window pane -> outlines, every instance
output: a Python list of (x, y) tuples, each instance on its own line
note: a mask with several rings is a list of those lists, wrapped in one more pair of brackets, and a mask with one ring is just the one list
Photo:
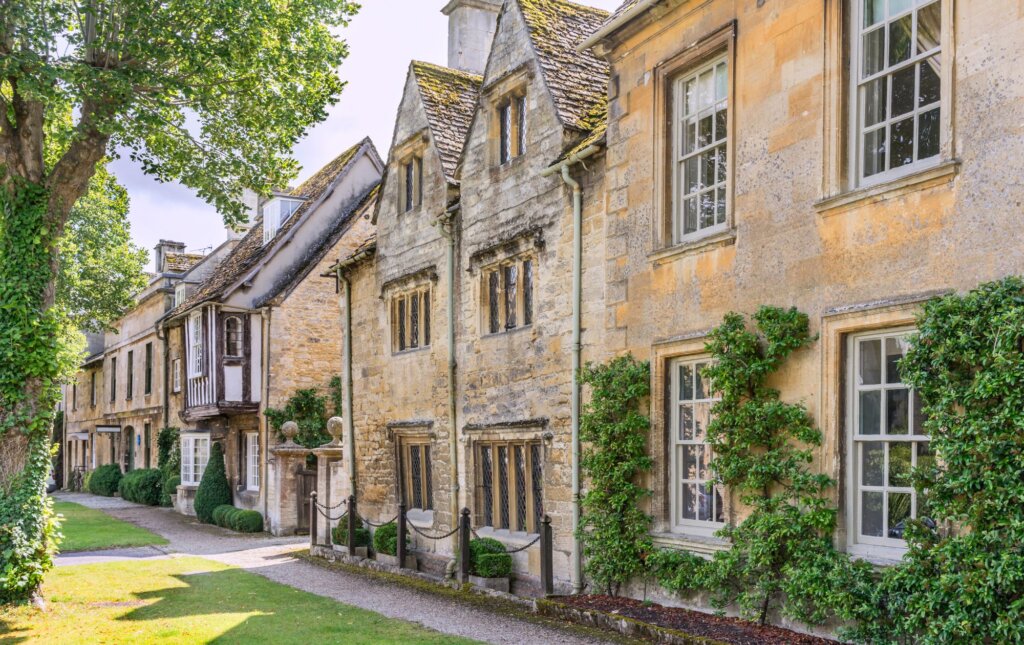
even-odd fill
[(423, 499), (421, 483), (422, 482), (421, 457), (419, 446), (411, 446), (409, 450), (410, 468), (411, 500), (408, 500), (412, 508), (423, 509)]
[(694, 440), (694, 435), (693, 431), (694, 423), (694, 411), (692, 403), (681, 404), (679, 411), (679, 440), (685, 441)]
[(933, 56), (919, 64), (917, 67), (920, 71), (920, 88), (917, 105), (923, 107), (939, 101), (941, 93), (941, 79), (939, 73), (939, 60), (938, 56)]
[(525, 461), (524, 446), (516, 445), (514, 450), (516, 485), (516, 492), (515, 496), (516, 504), (516, 529), (520, 531), (527, 531), (527, 500), (526, 477), (526, 466)]
[(859, 382), (860, 385), (873, 385), (881, 383), (881, 361), (880, 357), (881, 347), (881, 340), (876, 339), (872, 340), (862, 341), (859, 344), (860, 353)]
[(499, 108), (500, 132), (500, 160), (502, 164), (510, 160), (511, 153), (511, 105), (506, 105)]
[(691, 157), (684, 162), (684, 194), (689, 195), (700, 189), (698, 157)]
[(909, 348), (909, 340), (905, 337), (891, 337), (886, 339), (885, 346), (885, 361), (886, 383), (902, 383), (902, 378), (899, 363), (906, 354)]
[(693, 438), (698, 441), (706, 441), (707, 427), (711, 419), (711, 411), (714, 404), (708, 401), (693, 404), (694, 424)]
[(726, 198), (725, 187), (718, 187), (716, 194), (716, 224), (725, 224)]
[(889, 460), (888, 485), (894, 487), (911, 487), (911, 482), (910, 474), (912, 465), (911, 460), (912, 443), (908, 442), (891, 442), (889, 445)]
[(914, 161), (914, 118), (909, 118), (894, 124), (890, 128), (890, 167), (894, 168), (909, 164)]
[(698, 110), (702, 110), (713, 104), (714, 100), (714, 72), (710, 70), (700, 75), (698, 82)]
[(889, 0), (889, 8), (888, 15), (891, 17), (908, 10), (913, 4), (913, 0)]
[(929, 442), (915, 442), (916, 458), (916, 467), (925, 471), (930, 470), (934, 465), (935, 459)]
[(912, 414), (913, 431), (915, 435), (927, 435), (924, 425), (925, 418), (922, 409), (922, 401), (920, 396), (917, 392), (912, 392), (913, 407)]
[(862, 506), (861, 513), (861, 534), (866, 536), (875, 537), (883, 537), (883, 506), (884, 494), (880, 492), (873, 492), (863, 491), (861, 495)]
[(863, 26), (868, 27), (884, 19), (885, 15), (885, 0), (864, 0), (864, 5), (863, 9), (864, 19)]
[(410, 161), (404, 165), (405, 175), (405, 210), (408, 211), (413, 207), (413, 198), (414, 180), (413, 163)]
[(685, 101), (683, 115), (690, 115), (696, 112), (696, 103), (697, 99), (696, 94), (696, 79), (692, 79), (686, 82), (684, 91)]
[(497, 333), (499, 330), (499, 306), (498, 302), (499, 294), (499, 274), (495, 271), (491, 271), (488, 277), (488, 291), (489, 313), (489, 333)]
[(711, 144), (714, 140), (713, 133), (713, 125), (714, 117), (711, 113), (701, 117), (698, 123), (697, 146), (698, 148), (702, 148)]
[(918, 20), (916, 44), (918, 53), (924, 53), (936, 48), (940, 45), (941, 37), (941, 21), (940, 2), (935, 2), (918, 10)]
[(697, 490), (697, 484), (684, 484), (682, 487), (682, 506), (680, 510), (681, 514), (681, 519), (696, 520), (698, 517), (698, 511), (700, 503), (700, 499)]
[(684, 364), (679, 366), (679, 381), (680, 389), (679, 396), (681, 400), (685, 401), (694, 400), (694, 373), (693, 366), (689, 364)]
[(715, 184), (715, 180), (717, 169), (717, 164), (716, 151), (713, 149), (705, 152), (700, 155), (701, 178), (700, 183), (702, 188), (706, 188)]
[(717, 100), (721, 100), (727, 97), (728, 79), (726, 64), (724, 62), (717, 65), (715, 69), (716, 89), (715, 96)]
[(517, 265), (509, 265), (504, 268), (505, 312), (505, 329), (511, 329), (517, 327), (517, 284), (518, 274)]
[(863, 71), (861, 76), (866, 77), (871, 76), (881, 71), (885, 64), (885, 27), (876, 29), (864, 35), (862, 45), (863, 49), (862, 60)]
[(905, 114), (913, 109), (915, 104), (915, 96), (916, 66), (910, 66), (896, 72), (892, 75), (892, 108), (891, 115), (894, 117)]
[(881, 442), (863, 442), (861, 445), (861, 484), (867, 486), (884, 486), (884, 473), (885, 443)]
[(700, 217), (700, 228), (707, 228), (713, 225), (715, 217), (716, 201), (716, 195), (714, 189), (701, 194), (699, 199)]
[(939, 153), (939, 123), (940, 109), (938, 108), (922, 114), (918, 118), (919, 125), (918, 158), (923, 159), (935, 156)]
[(508, 529), (510, 526), (509, 487), (508, 451), (507, 446), (498, 446), (497, 451), (498, 480), (499, 490), (499, 517), (498, 528), (503, 528)]
[(406, 349), (406, 302), (404, 297), (398, 299), (398, 343), (400, 351)]
[(859, 433), (865, 435), (871, 435), (880, 434), (880, 425), (881, 391), (870, 391), (868, 392), (861, 392), (859, 396)]
[(905, 16), (889, 24), (889, 32), (888, 61), (890, 66), (898, 64), (909, 59), (911, 55), (911, 43), (912, 15)]
[(684, 445), (682, 448), (683, 457), (681, 475), (681, 479), (685, 481), (698, 481), (702, 480), (701, 473), (701, 467), (703, 446), (695, 445)]
[(714, 488), (714, 498), (715, 507), (714, 522), (723, 523), (725, 522), (724, 515), (724, 506), (722, 494), (722, 487), (717, 484)]
[(698, 211), (697, 198), (686, 199), (684, 211), (684, 235), (698, 231), (697, 220)]
[(911, 516), (911, 493), (888, 493), (888, 537), (899, 539), (903, 539), (906, 526), (906, 522)]
[(431, 341), (431, 329), (430, 325), (431, 321), (431, 306), (430, 291), (428, 290), (422, 293), (423, 311), (422, 317), (423, 335), (423, 342), (424, 346), (429, 346)]
[(883, 76), (868, 83), (865, 87), (864, 125), (868, 127), (872, 126), (886, 119), (887, 89), (888, 77)]
[(909, 390), (903, 389), (898, 390), (890, 390), (886, 392), (887, 408), (887, 433), (894, 435), (904, 435), (909, 433)]
[(727, 160), (727, 151), (725, 146), (720, 146), (717, 148), (716, 167), (716, 173), (714, 179), (716, 183), (720, 183), (725, 182), (726, 178)]
[(880, 128), (880, 129), (869, 132), (864, 135), (863, 162), (863, 173), (866, 178), (886, 170), (885, 162), (886, 154), (886, 128)]
[(432, 477), (432, 466), (430, 454), (430, 445), (421, 446), (423, 457), (423, 462), (425, 473), (425, 496), (423, 510), (433, 510)]
[(528, 325), (532, 324), (533, 295), (533, 285), (532, 260), (527, 259), (523, 263), (523, 324)]
[(517, 155), (523, 155), (526, 149), (526, 101), (525, 97), (518, 97), (517, 102), (517, 130), (518, 138), (517, 147)]
[(543, 516), (543, 502), (542, 497), (543, 475), (542, 468), (541, 447), (538, 443), (530, 446), (531, 454), (530, 458), (531, 462), (532, 489), (534, 510), (534, 529), (539, 530)]
[(481, 504), (483, 508), (483, 526), (493, 526), (493, 472), (490, 446), (485, 445), (480, 447), (481, 479)]
[(418, 294), (412, 294), (410, 298), (410, 322), (409, 347), (416, 348), (419, 344), (419, 316), (420, 306)]

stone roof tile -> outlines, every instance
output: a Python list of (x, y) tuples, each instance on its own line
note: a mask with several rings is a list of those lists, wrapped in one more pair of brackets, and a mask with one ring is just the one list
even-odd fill
[(480, 76), (457, 70), (419, 61), (412, 61), (412, 67), (435, 144), (439, 154), (446, 177), (450, 181), (454, 181), (455, 173), (475, 110), (482, 81)]
[(203, 254), (183, 253), (166, 253), (164, 256), (164, 271), (172, 273), (185, 273), (197, 264), (202, 261), (205, 256)]

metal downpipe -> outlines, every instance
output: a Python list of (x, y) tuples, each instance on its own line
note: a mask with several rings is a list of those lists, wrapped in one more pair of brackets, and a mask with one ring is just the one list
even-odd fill
[(343, 378), (344, 394), (342, 404), (342, 414), (345, 425), (346, 442), (347, 471), (349, 482), (349, 495), (356, 495), (355, 445), (354, 447), (355, 436), (353, 410), (352, 344), (351, 339), (352, 331), (351, 298), (351, 283), (339, 267), (337, 276), (341, 286), (341, 297), (338, 304), (342, 309), (344, 329), (343, 340)]
[(571, 177), (568, 163), (561, 165), (561, 175), (564, 183), (573, 190), (573, 234), (572, 301), (573, 310), (572, 323), (572, 375), (571, 398), (572, 510), (573, 543), (572, 564), (572, 585), (573, 593), (579, 593), (583, 590), (582, 571), (582, 546), (577, 534), (580, 518), (580, 416), (581, 394), (579, 379), (581, 364), (581, 307), (582, 253), (582, 191), (579, 183)]

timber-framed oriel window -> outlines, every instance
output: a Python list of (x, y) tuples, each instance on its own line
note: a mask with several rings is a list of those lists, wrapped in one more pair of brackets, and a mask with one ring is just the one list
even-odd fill
[(543, 515), (543, 448), (540, 440), (481, 440), (474, 443), (476, 490), (476, 522), (478, 526), (527, 533), (538, 533)]
[(711, 419), (712, 408), (718, 400), (703, 372), (710, 362), (707, 358), (674, 359), (669, 366), (670, 405), (668, 446), (670, 453), (670, 495), (672, 527), (674, 531), (710, 537), (725, 524), (724, 491), (716, 482), (710, 467), (713, 455), (711, 447), (707, 442), (707, 427)]
[(852, 177), (856, 185), (868, 185), (900, 177), (938, 162), (943, 143), (949, 86), (943, 57), (944, 3), (952, 0), (852, 0), (850, 61), (852, 93), (851, 121), (852, 141), (851, 149)]
[(429, 285), (423, 285), (418, 287), (395, 294), (391, 299), (390, 308), (392, 352), (396, 353), (431, 346), (431, 289)]
[(427, 435), (411, 435), (398, 438), (399, 471), (401, 479), (400, 483), (402, 498), (408, 510), (430, 511), (434, 510), (433, 493), (431, 446), (431, 437)]
[(532, 325), (534, 320), (535, 258), (531, 255), (515, 257), (489, 266), (482, 271), (483, 281), (482, 289), (483, 297), (482, 309), (484, 334), (495, 334)]
[(204, 344), (205, 338), (203, 321), (204, 317), (202, 312), (195, 312), (188, 317), (187, 322), (188, 348), (188, 372), (190, 378), (197, 378), (205, 376), (205, 357)]
[(898, 554), (906, 546), (903, 536), (909, 519), (927, 517), (926, 500), (915, 491), (911, 478), (912, 468), (930, 464), (934, 458), (924, 428), (919, 396), (902, 379), (899, 363), (909, 348), (909, 329), (879, 333), (869, 333), (849, 336), (847, 348), (847, 435), (848, 509), (850, 545), (853, 550), (878, 555)]

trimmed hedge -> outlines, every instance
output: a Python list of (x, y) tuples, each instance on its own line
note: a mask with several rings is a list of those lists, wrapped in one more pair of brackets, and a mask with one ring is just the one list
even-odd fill
[(224, 504), (215, 508), (212, 514), (213, 523), (224, 528), (240, 532), (249, 533), (263, 532), (264, 527), (263, 517), (258, 511), (239, 509), (229, 504)]
[(93, 470), (89, 479), (88, 489), (91, 494), (111, 497), (117, 492), (122, 476), (120, 468), (117, 464), (106, 464)]
[[(341, 519), (338, 524), (332, 531), (332, 535), (333, 543), (340, 546), (347, 546), (348, 542), (348, 517), (346, 513)], [(369, 546), (371, 542), (371, 538), (370, 531), (364, 527), (361, 520), (357, 517), (356, 519), (355, 542), (355, 547)]]
[(162, 487), (161, 506), (169, 507), (173, 506), (176, 495), (177, 489), (181, 482), (180, 476), (176, 474), (172, 474), (164, 479)]
[(126, 500), (146, 505), (155, 506), (160, 503), (163, 490), (163, 472), (158, 469), (142, 469), (130, 471), (122, 477), (119, 484), (119, 491), (122, 498)]
[(215, 442), (211, 447), (210, 456), (194, 500), (194, 509), (200, 522), (213, 523), (212, 513), (214, 509), (220, 505), (233, 503), (233, 496), (226, 475), (223, 449), (220, 443)]
[[(373, 533), (373, 547), (375, 552), (393, 556), (397, 556), (398, 528), (396, 522), (392, 522), (381, 526)], [(406, 542), (408, 547), (408, 535), (406, 535)]]
[(501, 578), (510, 577), (512, 569), (512, 558), (502, 543), (492, 538), (478, 538), (470, 541), (469, 545), (470, 551), (470, 572), (474, 575), (485, 578)]

